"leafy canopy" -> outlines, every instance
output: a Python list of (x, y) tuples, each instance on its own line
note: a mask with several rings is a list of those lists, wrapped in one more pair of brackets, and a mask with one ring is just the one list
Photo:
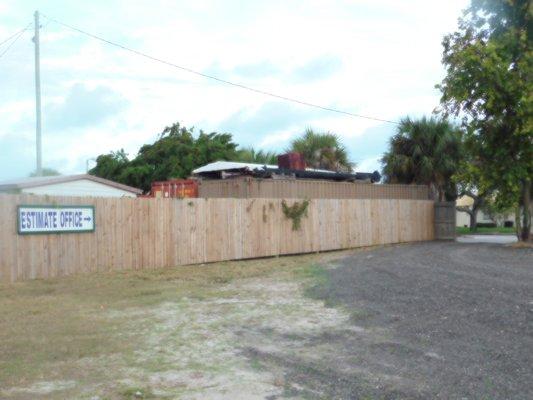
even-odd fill
[(292, 141), (289, 151), (301, 153), (309, 167), (342, 172), (350, 172), (355, 165), (349, 161), (347, 149), (342, 143), (337, 135), (329, 132), (325, 133), (320, 133), (316, 132), (312, 129), (308, 128), (302, 136)]
[(441, 201), (445, 199), (451, 200), (456, 198), (455, 186), (451, 177), (457, 172), (459, 164), (463, 156), (460, 130), (446, 120), (426, 117), (416, 120), (406, 117), (401, 120), (396, 133), (390, 140), (389, 149), (382, 157), (383, 172), (386, 183), (423, 184), (432, 186), (438, 194)]
[(96, 160), (96, 165), (89, 173), (149, 191), (152, 182), (174, 178), (185, 178), (189, 176), (193, 169), (214, 161), (235, 159), (237, 144), (233, 142), (231, 134), (225, 133), (206, 133), (201, 130), (196, 138), (193, 132), (193, 128), (182, 127), (178, 122), (169, 127), (166, 127), (153, 144), (143, 145), (134, 159), (129, 160), (126, 153), (122, 150), (99, 156)]
[(530, 0), (473, 0), (460, 21), (458, 31), (446, 36), (443, 42), (444, 49), (443, 61), (447, 74), (439, 87), (442, 92), (441, 104), (445, 113), (461, 117), (469, 140), (473, 143), (474, 154), (480, 166), (478, 186), (482, 190), (495, 187), (500, 201), (508, 204), (518, 202), (519, 195), (530, 185), (533, 172), (533, 89), (531, 79), (533, 75), (532, 25), (533, 6)]

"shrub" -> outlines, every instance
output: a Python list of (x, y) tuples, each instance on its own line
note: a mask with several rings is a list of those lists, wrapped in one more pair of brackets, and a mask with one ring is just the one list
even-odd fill
[(494, 228), (496, 227), (496, 223), (492, 222), (488, 222), (484, 223), (480, 222), (482, 223), (477, 223), (477, 227), (480, 228)]

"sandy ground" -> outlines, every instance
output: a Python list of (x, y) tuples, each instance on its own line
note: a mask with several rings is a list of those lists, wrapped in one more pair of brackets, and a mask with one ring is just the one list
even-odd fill
[[(301, 285), (269, 278), (239, 280), (220, 289), (222, 295), (226, 292), (239, 294), (207, 300), (185, 299), (178, 303), (164, 303), (149, 310), (111, 313), (109, 318), (126, 318), (132, 321), (131, 330), (141, 329), (145, 341), (135, 353), (137, 367), (125, 368), (124, 375), (128, 376), (127, 385), (134, 387), (149, 387), (152, 393), (158, 396), (177, 396), (181, 399), (253, 399), (276, 398), (284, 392), (286, 384), (282, 370), (268, 370), (247, 356), (249, 351), (267, 351), (272, 354), (289, 354), (300, 351), (304, 348), (301, 344), (295, 345), (291, 337), (318, 334), (347, 326), (349, 315), (339, 310), (324, 307), (323, 302), (303, 297)], [(156, 371), (147, 371), (143, 363), (151, 365), (155, 363), (164, 368)]]

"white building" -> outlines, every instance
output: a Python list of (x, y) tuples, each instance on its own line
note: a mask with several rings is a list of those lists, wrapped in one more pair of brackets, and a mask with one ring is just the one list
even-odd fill
[(91, 197), (135, 197), (140, 194), (142, 194), (142, 190), (98, 177), (86, 174), (79, 175), (34, 177), (0, 182), (0, 193), (22, 193), (39, 195), (62, 196)]
[[(509, 222), (514, 225), (514, 214), (510, 213), (506, 215), (501, 215), (496, 220), (492, 218), (481, 210), (478, 210), (477, 217), (477, 223), (494, 223), (499, 226), (503, 226), (504, 222)], [(466, 212), (456, 210), (456, 227), (470, 227), (470, 215)], [(456, 200), (456, 206), (467, 207), (471, 209), (474, 201), (470, 196), (464, 195)]]

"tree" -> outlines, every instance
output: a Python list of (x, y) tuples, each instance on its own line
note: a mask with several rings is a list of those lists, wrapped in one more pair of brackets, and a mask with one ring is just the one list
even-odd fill
[(473, 201), (471, 206), (456, 206), (457, 210), (465, 212), (470, 216), (470, 231), (476, 231), (477, 227), (477, 218), (478, 212), (487, 206), (493, 196), (494, 192), (493, 188), (482, 184), (482, 170), (481, 172), (482, 164), (475, 143), (468, 139), (463, 137), (464, 157), (460, 164), (454, 177), (458, 190), (458, 197), (466, 196), (470, 197)]
[(130, 162), (123, 148), (118, 151), (100, 155), (96, 159), (96, 166), (90, 170), (88, 174), (94, 175), (117, 182), (126, 184), (127, 182), (120, 176), (128, 166)]
[(192, 129), (183, 127), (176, 123), (171, 126), (165, 128), (154, 143), (143, 145), (134, 159), (129, 160), (126, 153), (122, 150), (99, 156), (96, 160), (97, 164), (89, 173), (129, 185), (141, 188), (146, 191), (150, 190), (151, 182), (175, 178), (185, 178), (189, 176), (193, 169), (213, 161), (235, 159), (237, 144), (233, 142), (231, 134), (225, 133), (206, 133), (201, 130), (196, 138)]
[(342, 172), (349, 172), (353, 169), (354, 165), (348, 158), (348, 153), (346, 148), (341, 142), (339, 137), (332, 133), (318, 133), (308, 127), (303, 136), (292, 141), (289, 151), (301, 153), (309, 167)]
[(467, 137), (475, 144), (481, 165), (479, 186), (496, 188), (495, 201), (502, 206), (519, 206), (522, 214), (520, 239), (525, 241), (530, 238), (531, 222), (530, 207), (532, 188), (533, 166), (533, 89), (532, 85), (533, 67), (533, 53), (531, 49), (533, 29), (532, 17), (533, 7), (530, 0), (474, 0), (459, 21), (459, 30), (445, 37), (443, 44), (443, 63), (446, 69), (446, 76), (439, 86), (442, 93), (441, 102), (445, 115), (461, 116)]
[(470, 231), (475, 232), (477, 229), (477, 218), (478, 212), (486, 206), (489, 193), (485, 191), (477, 191), (473, 182), (472, 178), (467, 178), (459, 183), (458, 196), (461, 197), (466, 196), (470, 197), (473, 201), (471, 206), (458, 206), (455, 208), (459, 211), (465, 212), (469, 215), (470, 219), (469, 227)]
[(475, 232), (477, 229), (477, 218), (478, 212), (486, 207), (487, 203), (487, 199), (489, 194), (486, 192), (482, 192), (480, 193), (475, 191), (470, 188), (470, 184), (466, 184), (464, 188), (458, 190), (458, 197), (466, 196), (471, 197), (473, 201), (471, 206), (458, 206), (455, 208), (459, 211), (465, 212), (469, 215), (470, 219), (469, 227), (470, 231)]
[(418, 120), (413, 120), (406, 116), (401, 120), (396, 133), (390, 140), (389, 150), (384, 154), (381, 160), (385, 181), (389, 183), (422, 184), (430, 186), (438, 195), (439, 200), (455, 200), (457, 193), (452, 177), (457, 171), (463, 155), (460, 131), (457, 127), (443, 119), (429, 118), (424, 117)]
[(247, 147), (237, 151), (236, 161), (254, 163), (262, 164), (277, 165), (277, 160), (278, 154), (270, 151), (256, 150), (252, 147)]
[[(43, 168), (42, 169), (40, 177), (41, 176), (57, 176), (62, 175), (57, 170), (50, 168), (45, 168), (47, 167)], [(35, 172), (30, 173), (29, 177), (37, 177), (37, 171), (33, 171)]]
[(502, 208), (489, 197), (485, 202), (481, 209), (485, 215), (486, 215), (498, 226), (503, 226), (509, 215), (513, 214), (514, 210), (511, 208)]

